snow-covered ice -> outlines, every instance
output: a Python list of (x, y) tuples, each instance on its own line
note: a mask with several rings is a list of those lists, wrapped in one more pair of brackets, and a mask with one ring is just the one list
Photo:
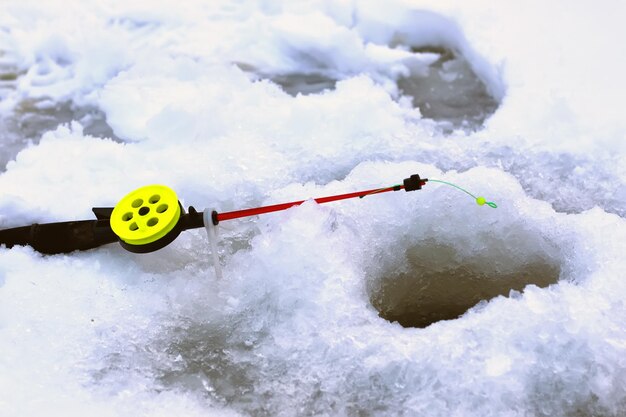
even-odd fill
[(0, 15), (0, 229), (40, 222), (92, 218), (91, 207), (114, 205), (126, 193), (145, 184), (162, 183), (175, 189), (183, 205), (223, 211), (392, 185), (414, 173), (458, 184), (499, 204), (497, 209), (479, 206), (458, 190), (433, 182), (414, 193), (389, 193), (324, 205), (307, 202), (288, 211), (220, 224), (220, 255), (225, 279), (216, 279), (204, 231), (186, 231), (170, 246), (152, 254), (131, 254), (116, 244), (81, 253), (43, 256), (26, 247), (0, 248), (0, 416), (199, 416), (388, 415), (463, 416), (621, 416), (626, 414), (626, 120), (623, 116), (626, 62), (619, 45), (625, 37), (626, 2), (578, 2), (400, 1), (159, 1), (3, 0)]

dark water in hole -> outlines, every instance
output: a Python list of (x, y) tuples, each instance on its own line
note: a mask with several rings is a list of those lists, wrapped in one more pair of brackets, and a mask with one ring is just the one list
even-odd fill
[(276, 75), (271, 78), (273, 82), (281, 86), (284, 91), (293, 96), (300, 94), (306, 95), (320, 93), (327, 90), (334, 90), (338, 80), (331, 78), (321, 74), (287, 74), (285, 75)]
[(20, 150), (27, 146), (28, 142), (37, 143), (45, 132), (56, 129), (59, 125), (78, 120), (84, 127), (84, 134), (93, 136), (120, 140), (107, 123), (105, 115), (99, 110), (88, 106), (82, 107), (76, 106), (69, 102), (56, 103), (49, 105), (40, 105), (42, 101), (32, 100), (24, 100), (18, 104), (13, 113), (0, 116), (0, 171), (4, 170), (8, 161), (12, 160)]
[(560, 268), (553, 261), (534, 256), (521, 262), (504, 257), (500, 259), (489, 257), (460, 258), (455, 249), (449, 246), (411, 248), (407, 253), (407, 263), (401, 269), (389, 271), (382, 276), (370, 296), (371, 303), (379, 312), (380, 317), (392, 322), (397, 322), (404, 327), (415, 327), (422, 328), (438, 321), (455, 319), (483, 300), (489, 300), (500, 295), (508, 296), (511, 290), (521, 291), (528, 285), (532, 284), (542, 288), (558, 282)]
[[(435, 54), (440, 57), (424, 72), (423, 68), (413, 69), (408, 77), (401, 77), (396, 81), (402, 95), (409, 96), (412, 100), (413, 106), (419, 108), (424, 118), (431, 119), (440, 123), (440, 127), (445, 134), (457, 129), (472, 131), (480, 129), (486, 119), (496, 111), (499, 103), (488, 92), (485, 84), (462, 56), (444, 48), (431, 47), (412, 50), (416, 54)], [(336, 84), (341, 79), (332, 75), (333, 71), (326, 65), (308, 68), (309, 72), (280, 74), (257, 74), (262, 78), (266, 78), (279, 85), (284, 91), (293, 96), (315, 94), (334, 89)], [(240, 68), (245, 71), (254, 72), (255, 68), (240, 63)]]
[[(4, 171), (8, 162), (30, 143), (38, 143), (45, 132), (56, 129), (59, 125), (77, 121), (82, 124), (84, 133), (95, 137), (110, 138), (114, 140), (120, 140), (107, 123), (105, 114), (95, 107), (77, 105), (69, 100), (55, 102), (48, 98), (42, 97), (38, 98), (21, 98), (11, 110), (0, 114), (0, 172)], [(15, 92), (17, 83), (24, 72), (9, 64), (3, 64), (0, 60), (0, 101), (7, 100)]]
[(417, 49), (417, 53), (438, 53), (440, 58), (429, 67), (427, 75), (413, 73), (408, 77), (398, 79), (398, 86), (402, 93), (411, 97), (414, 106), (419, 108), (422, 116), (442, 123), (443, 131), (451, 131), (458, 128), (470, 130), (477, 130), (483, 125), (484, 121), (496, 111), (498, 103), (488, 92), (485, 84), (472, 69), (465, 59), (449, 50), (440, 48)]

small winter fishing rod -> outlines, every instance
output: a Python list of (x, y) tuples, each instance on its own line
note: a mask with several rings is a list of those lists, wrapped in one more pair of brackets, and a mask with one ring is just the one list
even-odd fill
[[(77, 250), (87, 250), (118, 241), (126, 250), (136, 253), (148, 253), (163, 248), (176, 239), (182, 231), (203, 227), (216, 226), (223, 221), (280, 211), (303, 204), (305, 200), (220, 213), (207, 210), (199, 212), (192, 206), (185, 212), (174, 191), (164, 185), (148, 185), (135, 190), (123, 197), (114, 208), (91, 208), (97, 220), (84, 220), (31, 225), (4, 230), (0, 230), (0, 244), (10, 248), (17, 245), (29, 245), (40, 253), (49, 254), (67, 253)], [(498, 207), (495, 203), (486, 201), (485, 197), (477, 197), (463, 188), (446, 181), (423, 179), (416, 174), (404, 179), (403, 183), (388, 187), (317, 198), (313, 200), (319, 204), (353, 198), (359, 198), (403, 189), (407, 192), (419, 190), (430, 181), (452, 186), (471, 196), (479, 206), (487, 205), (493, 208)]]

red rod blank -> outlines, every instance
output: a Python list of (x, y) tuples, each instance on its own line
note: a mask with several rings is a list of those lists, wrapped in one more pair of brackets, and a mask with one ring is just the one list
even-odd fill
[[(292, 202), (260, 207), (221, 213), (217, 213), (214, 217), (218, 222), (268, 213), (285, 210), (303, 203), (308, 200), (303, 200)], [(403, 185), (386, 188), (369, 190), (331, 196), (313, 199), (319, 204), (340, 200), (366, 196), (369, 195), (404, 189)]]

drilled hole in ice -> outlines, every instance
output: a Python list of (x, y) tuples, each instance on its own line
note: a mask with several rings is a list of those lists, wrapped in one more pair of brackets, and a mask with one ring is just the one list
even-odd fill
[(280, 86), (287, 93), (293, 96), (300, 94), (306, 95), (319, 93), (330, 90), (334, 90), (338, 80), (331, 77), (320, 74), (293, 73), (291, 74), (276, 75), (271, 77), (272, 81)]
[[(411, 98), (413, 106), (419, 108), (424, 118), (436, 121), (443, 133), (450, 133), (455, 130), (476, 131), (482, 127), (486, 119), (496, 111), (499, 103), (489, 92), (486, 85), (463, 56), (447, 48), (436, 46), (428, 46), (410, 49), (415, 56), (434, 56), (435, 60), (429, 65), (423, 63), (414, 67), (409, 66), (409, 73), (396, 80), (401, 96), (407, 96)], [(261, 78), (266, 78), (277, 84), (287, 93), (293, 96), (315, 94), (335, 89), (335, 84), (343, 78), (347, 78), (357, 74), (340, 74), (330, 68), (330, 64), (324, 65), (317, 62), (317, 66), (307, 67), (304, 63), (302, 67), (303, 71), (277, 74), (256, 74)], [(244, 71), (255, 72), (253, 67), (239, 64)], [(369, 74), (377, 78), (377, 75)]]
[(410, 72), (409, 76), (399, 78), (397, 84), (402, 94), (411, 97), (414, 106), (418, 108), (423, 116), (441, 123), (444, 131), (451, 131), (455, 129), (476, 130), (482, 126), (485, 120), (495, 112), (499, 103), (488, 91), (487, 86), (473, 70), (465, 58), (449, 49), (437, 47), (427, 47), (412, 50), (416, 53), (431, 53), (436, 54), (440, 57), (429, 66), (425, 74), (423, 70)]
[(15, 106), (0, 116), (0, 172), (4, 171), (7, 163), (31, 142), (38, 143), (42, 135), (47, 131), (56, 129), (59, 125), (68, 123), (72, 121), (78, 121), (82, 124), (84, 134), (96, 137), (110, 138), (116, 141), (121, 141), (115, 134), (106, 120), (106, 116), (102, 110), (90, 105), (79, 105), (69, 100), (57, 101), (47, 97), (23, 97), (17, 86), (28, 71), (19, 67), (14, 63), (10, 53), (0, 50), (0, 101), (15, 99)]
[(391, 322), (397, 322), (405, 327), (415, 327), (422, 328), (439, 321), (458, 318), (481, 301), (492, 299), (500, 295), (508, 296), (512, 290), (521, 291), (528, 285), (546, 287), (559, 281), (560, 266), (554, 257), (537, 253), (518, 253), (514, 250), (506, 251), (491, 250), (471, 255), (465, 255), (449, 244), (429, 243), (409, 247), (405, 254), (405, 262), (392, 268), (385, 268), (379, 277), (374, 279), (370, 289), (370, 301), (379, 312), (379, 316)]
[[(0, 135), (3, 139), (0, 143), (0, 173), (4, 170), (7, 163), (24, 148), (30, 143), (38, 143), (45, 132), (56, 129), (59, 125), (68, 123), (72, 121), (78, 121), (83, 125), (83, 134), (104, 138), (109, 138), (115, 141), (121, 142), (106, 121), (106, 115), (100, 110), (92, 106), (78, 106), (71, 102), (55, 102), (49, 99), (23, 99), (10, 111), (0, 116)], [(0, 102), (2, 99), (2, 82), (0, 82)]]

